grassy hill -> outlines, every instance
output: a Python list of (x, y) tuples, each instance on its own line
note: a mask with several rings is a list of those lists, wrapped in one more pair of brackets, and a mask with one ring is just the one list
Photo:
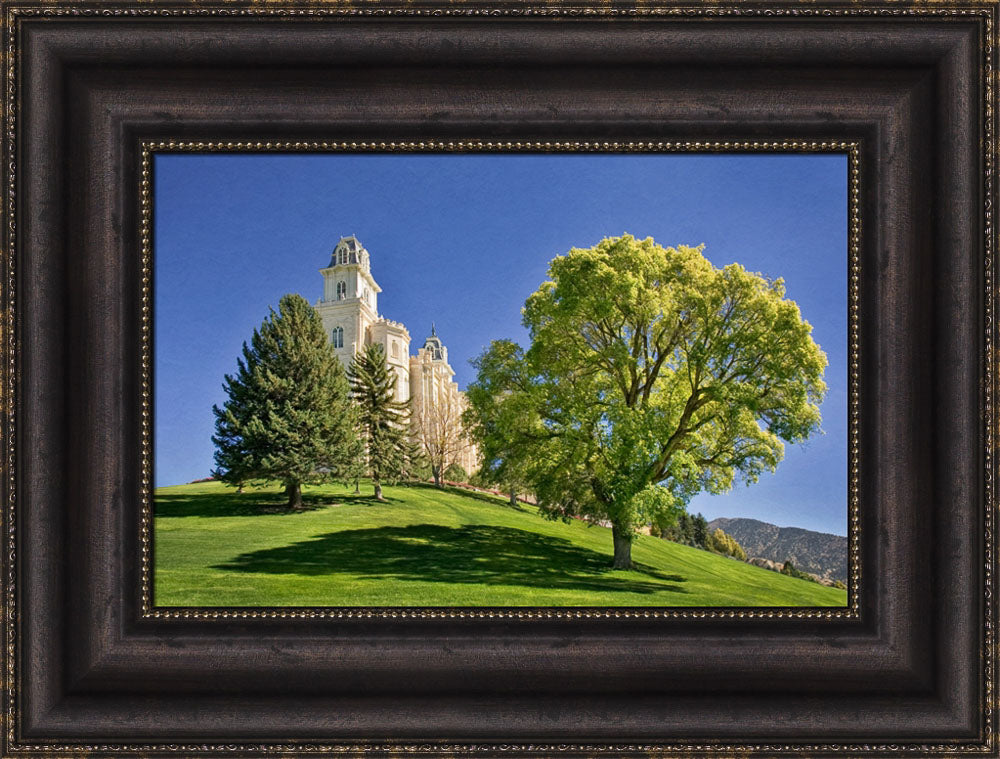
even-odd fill
[(279, 489), (236, 491), (212, 481), (155, 490), (154, 563), (154, 604), (160, 606), (846, 606), (846, 592), (785, 576), (696, 549), (642, 535), (633, 547), (634, 570), (611, 570), (611, 530), (575, 522), (569, 524), (544, 520), (533, 507), (512, 508), (501, 498), (458, 490), (439, 490), (429, 486), (385, 487), (386, 504), (338, 485), (304, 488), (305, 512), (286, 512)]

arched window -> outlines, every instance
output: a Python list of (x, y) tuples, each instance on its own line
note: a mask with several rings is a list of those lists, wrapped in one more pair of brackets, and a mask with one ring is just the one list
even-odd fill
[(347, 282), (343, 281), (338, 282), (336, 287), (337, 297), (338, 301), (346, 298), (346, 283)]
[(342, 327), (335, 327), (332, 333), (332, 340), (334, 348), (343, 348), (343, 339), (344, 331)]
[(399, 344), (395, 341), (392, 342), (391, 353), (392, 357), (397, 358), (399, 357)]

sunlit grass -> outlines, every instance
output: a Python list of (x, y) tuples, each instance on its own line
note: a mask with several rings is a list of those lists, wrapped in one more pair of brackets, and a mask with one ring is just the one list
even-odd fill
[(304, 488), (305, 511), (287, 512), (279, 487), (238, 492), (215, 481), (157, 489), (154, 535), (154, 604), (162, 606), (846, 606), (846, 592), (764, 570), (744, 563), (652, 537), (640, 536), (633, 548), (634, 570), (611, 570), (611, 530), (579, 523), (545, 521), (531, 506), (510, 507), (505, 499), (453, 489), (443, 491), (426, 485), (385, 487), (386, 503), (375, 502), (366, 483), (360, 496), (351, 488), (335, 485)]

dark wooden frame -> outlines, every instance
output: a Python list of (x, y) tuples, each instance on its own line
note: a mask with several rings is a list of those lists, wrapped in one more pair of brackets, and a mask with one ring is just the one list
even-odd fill
[[(690, 6), (443, 5), (44, 4), (6, 0), (4, 13), (4, 431), (4, 755), (221, 755), (350, 753), (617, 754), (996, 754), (995, 315), (996, 3)], [(148, 397), (143, 351), (150, 283), (143, 281), (142, 145), (164, 140), (277, 142), (540, 141), (847, 141), (860, 145), (860, 259), (858, 384), (860, 584), (856, 614), (725, 612), (452, 612), (252, 613), (236, 610), (153, 617), (143, 614), (141, 513), (149, 492)]]

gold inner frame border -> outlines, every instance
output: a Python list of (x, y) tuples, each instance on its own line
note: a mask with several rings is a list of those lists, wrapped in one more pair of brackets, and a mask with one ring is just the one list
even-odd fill
[[(859, 593), (861, 580), (860, 539), (858, 400), (859, 343), (858, 338), (861, 227), (859, 206), (861, 141), (843, 140), (618, 141), (505, 141), (471, 140), (283, 142), (279, 141), (200, 141), (167, 139), (144, 141), (141, 146), (140, 202), (141, 206), (141, 395), (141, 570), (143, 619), (219, 621), (257, 619), (482, 619), (486, 620), (619, 619), (786, 619), (841, 620), (859, 618)], [(153, 489), (151, 483), (152, 459), (152, 318), (153, 158), (155, 154), (186, 153), (273, 153), (410, 154), (431, 152), (455, 155), (493, 153), (520, 154), (544, 153), (609, 154), (755, 153), (770, 154), (841, 153), (848, 157), (848, 551), (848, 603), (846, 607), (712, 607), (334, 607), (156, 607), (153, 602)]]

